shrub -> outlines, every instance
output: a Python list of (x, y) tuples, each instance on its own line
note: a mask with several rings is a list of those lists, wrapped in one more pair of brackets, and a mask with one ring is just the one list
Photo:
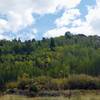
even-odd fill
[(50, 89), (50, 84), (51, 78), (46, 76), (41, 76), (37, 77), (33, 79), (34, 83), (35, 85), (36, 83), (36, 87), (37, 86), (39, 90), (46, 90)]
[(68, 88), (68, 85), (67, 78), (65, 79), (60, 79), (62, 78), (58, 79), (52, 79), (50, 85), (50, 89), (55, 90), (64, 90)]
[(92, 77), (87, 75), (74, 75), (70, 76), (70, 78), (68, 80), (69, 88), (72, 89), (99, 89), (100, 88), (99, 84), (100, 86), (100, 82), (99, 78)]
[(22, 76), (18, 77), (18, 89), (23, 89), (21, 90), (27, 89), (30, 82), (31, 81), (28, 75), (24, 73)]
[(32, 92), (38, 92), (38, 89), (36, 85), (32, 84), (29, 86), (29, 91)]
[(18, 83), (16, 82), (10, 82), (6, 84), (6, 88), (8, 89), (12, 89), (17, 88)]

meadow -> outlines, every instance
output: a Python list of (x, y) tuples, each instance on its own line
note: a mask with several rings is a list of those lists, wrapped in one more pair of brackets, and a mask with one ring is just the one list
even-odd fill
[(92, 94), (86, 94), (88, 95), (83, 95), (73, 96), (70, 98), (61, 96), (59, 97), (36, 97), (30, 98), (25, 96), (11, 95), (7, 95), (0, 97), (0, 100), (100, 100), (100, 95), (92, 95), (94, 94), (90, 95)]

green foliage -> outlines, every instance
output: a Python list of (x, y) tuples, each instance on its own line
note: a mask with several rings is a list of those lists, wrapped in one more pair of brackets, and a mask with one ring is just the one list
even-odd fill
[(38, 92), (38, 88), (35, 84), (31, 84), (30, 86), (29, 84), (29, 91), (32, 92)]
[[(45, 76), (59, 79), (60, 78), (66, 78), (70, 75), (75, 74), (84, 74), (92, 76), (100, 76), (100, 37), (98, 36), (86, 36), (82, 34), (74, 35), (73, 36), (70, 32), (66, 32), (65, 35), (60, 37), (47, 39), (45, 38), (43, 38), (43, 40), (36, 41), (35, 39), (22, 42), (19, 38), (19, 40), (6, 41), (8, 40), (0, 40), (0, 88), (3, 88), (9, 82), (8, 87), (13, 87), (13, 83), (9, 83), (17, 81), (18, 77), (20, 77), (20, 79), (19, 83), (21, 87), (26, 88), (29, 83), (27, 79), (29, 79), (36, 77)], [(23, 74), (26, 73), (27, 76), (28, 74), (28, 78)], [(48, 82), (45, 78), (43, 80)], [(75, 79), (78, 81), (79, 81), (77, 78)], [(23, 75), (25, 76), (23, 77), (20, 76), (24, 76)], [(49, 85), (47, 84), (46, 84), (47, 86)], [(24, 79), (25, 77), (25, 81)]]
[(72, 36), (72, 35), (69, 31), (65, 33), (65, 37), (66, 39), (70, 39)]
[(55, 46), (56, 46), (54, 38), (51, 38), (50, 41), (50, 49), (53, 51), (55, 51)]
[(86, 75), (74, 75), (70, 76), (68, 80), (69, 88), (72, 89), (100, 89), (100, 79), (95, 77), (93, 77)]
[(17, 82), (10, 82), (6, 84), (6, 88), (8, 89), (12, 89), (17, 88), (18, 84)]
[(66, 78), (67, 79), (63, 78), (65, 79), (61, 78), (57, 78), (59, 79), (52, 79), (50, 85), (50, 89), (53, 90), (63, 90), (68, 89), (68, 79)]
[(23, 90), (27, 89), (30, 82), (30, 80), (28, 74), (25, 74), (25, 72), (22, 76), (18, 77), (18, 88)]
[(41, 76), (34, 78), (34, 80), (33, 80), (36, 85), (38, 88), (38, 90), (45, 90), (50, 89), (50, 84), (51, 78), (46, 76)]

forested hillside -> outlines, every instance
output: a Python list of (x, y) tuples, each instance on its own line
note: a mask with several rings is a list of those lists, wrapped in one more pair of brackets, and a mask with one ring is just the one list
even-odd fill
[(19, 77), (25, 75), (25, 74), (28, 75), (29, 78), (33, 78), (41, 76), (46, 76), (54, 78), (61, 78), (68, 77), (69, 73), (70, 75), (77, 74), (75, 75), (83, 74), (95, 77), (100, 76), (100, 37), (98, 36), (86, 36), (82, 34), (74, 35), (71, 33), (66, 31), (65, 36), (55, 37), (57, 38), (49, 38), (51, 39), (44, 38), (41, 40), (35, 40), (35, 39), (22, 42), (20, 39), (18, 40), (15, 39), (11, 41), (5, 40), (0, 40), (0, 83), (1, 85), (0, 86), (7, 83), (16, 81)]

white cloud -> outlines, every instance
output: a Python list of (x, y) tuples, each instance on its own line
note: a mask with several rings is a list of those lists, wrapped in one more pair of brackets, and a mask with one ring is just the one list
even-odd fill
[[(87, 9), (88, 9), (88, 13), (85, 17), (84, 15), (85, 19), (86, 20), (82, 20), (80, 16), (80, 12), (79, 14), (77, 9), (77, 12), (74, 13), (74, 10), (76, 9), (73, 9), (72, 13), (68, 13), (68, 11), (69, 11), (72, 9), (67, 10), (67, 12), (64, 12), (64, 15), (63, 13), (62, 17), (59, 18), (55, 21), (57, 28), (50, 30), (44, 34), (44, 36), (53, 37), (63, 35), (66, 31), (70, 31), (75, 34), (77, 33), (77, 34), (79, 33), (87, 35), (100, 35), (100, 13), (99, 15), (100, 11), (100, 0), (96, 0), (96, 5), (92, 6), (88, 6)], [(67, 25), (68, 25), (71, 24), (71, 25), (70, 29), (69, 27), (64, 27)], [(78, 18), (75, 17), (78, 16), (80, 18)]]
[(75, 7), (79, 4), (81, 0), (10, 0), (8, 3), (8, 0), (0, 0), (0, 11), (5, 11), (5, 12), (13, 10), (14, 11), (18, 12), (22, 12), (26, 10), (26, 9), (33, 8), (33, 12), (44, 14), (42, 13), (53, 13), (58, 9), (56, 8), (61, 8), (59, 9), (64, 8), (71, 8)]
[(34, 0), (33, 9), (33, 11), (40, 14), (47, 13), (53, 13), (60, 9), (64, 8), (67, 9), (73, 8), (77, 6), (80, 2), (82, 0)]
[(93, 34), (95, 34), (100, 35), (100, 14), (99, 16), (100, 10), (100, 1), (98, 0), (97, 1), (97, 5), (94, 7), (93, 8), (89, 7), (88, 10), (88, 15), (86, 16), (86, 20), (87, 22), (91, 27)]
[(0, 35), (0, 40), (3, 39), (11, 40), (10, 39), (10, 38), (1, 34)]
[[(42, 36), (50, 38), (51, 37), (57, 37), (65, 34), (65, 32), (69, 31), (74, 34), (78, 34), (82, 33), (83, 34), (90, 35), (91, 29), (90, 25), (89, 27), (88, 24), (83, 22), (83, 24), (77, 27), (70, 27), (72, 28), (65, 27), (61, 27), (55, 28), (51, 30), (50, 30), (43, 34), (45, 35)], [(93, 35), (92, 33), (91, 35)]]
[(57, 28), (47, 31), (49, 32), (44, 33), (43, 37), (49, 37), (47, 38), (53, 37), (57, 37), (63, 35), (64, 35), (64, 34), (67, 30), (67, 28), (65, 27), (61, 28)]
[(19, 13), (13, 12), (12, 11), (8, 12), (7, 16), (8, 20), (9, 31), (15, 32), (19, 31), (25, 27), (31, 25), (33, 23), (34, 23), (35, 20), (34, 19), (30, 11), (31, 10), (27, 10), (23, 13)]
[(31, 6), (32, 8), (32, 2), (29, 2), (33, 0), (28, 1), (30, 0), (9, 0), (11, 1), (5, 0), (0, 0), (0, 14), (4, 14), (6, 17), (6, 19), (0, 18), (0, 20), (3, 20), (1, 21), (0, 22), (0, 34), (2, 34), (1, 38), (2, 36), (2, 38), (4, 37), (10, 37), (10, 33), (6, 35), (8, 36), (6, 36), (5, 33), (5, 32), (9, 32), (9, 31), (13, 33), (13, 32), (16, 33), (17, 36), (17, 32), (25, 28), (26, 27), (31, 25), (34, 24), (35, 20), (32, 15), (33, 12)]
[(63, 9), (68, 9), (76, 7), (80, 2), (82, 0), (8, 0), (10, 1), (6, 0), (0, 0), (0, 14), (5, 14), (7, 18), (7, 20), (3, 19), (0, 19), (0, 32), (2, 35), (2, 32), (10, 31), (13, 32), (17, 32), (29, 25), (33, 24), (35, 21), (35, 20), (32, 15), (32, 13), (34, 13), (42, 15), (48, 13), (54, 13), (58, 11), (60, 9), (65, 8)]
[(12, 11), (12, 10), (16, 12), (24, 12), (28, 9), (32, 8), (33, 10), (33, 12), (41, 14), (46, 13), (54, 13), (57, 9), (58, 11), (58, 7), (60, 9), (65, 8), (66, 8), (66, 9), (75, 7), (79, 4), (81, 0), (10, 0), (8, 3), (8, 0), (0, 0), (0, 11), (3, 12), (1, 11), (5, 12)]
[(8, 26), (8, 22), (6, 20), (0, 19), (0, 33), (4, 32), (4, 29), (5, 31), (8, 27), (6, 26)]
[(56, 20), (55, 22), (58, 28), (59, 27), (60, 27), (71, 24), (76, 18), (80, 16), (80, 14), (79, 9), (68, 9), (70, 10), (66, 10), (61, 17)]
[(77, 27), (82, 25), (82, 20), (81, 19), (77, 19), (73, 21), (72, 27)]

